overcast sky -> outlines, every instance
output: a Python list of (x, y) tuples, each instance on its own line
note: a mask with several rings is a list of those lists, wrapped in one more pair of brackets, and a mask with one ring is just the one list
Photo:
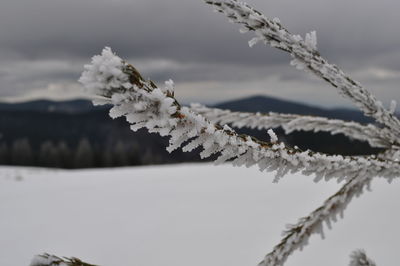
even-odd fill
[[(223, 15), (212, 12), (212, 8), (199, 0), (0, 0), (0, 100), (24, 100), (38, 98), (60, 99), (81, 97), (83, 89), (77, 82), (84, 65), (105, 46), (110, 46), (117, 54), (137, 67), (143, 75), (161, 83), (170, 78), (175, 81), (177, 97), (184, 102), (194, 102), (213, 103), (253, 95), (265, 95), (288, 99), (326, 107), (351, 106), (349, 101), (338, 96), (334, 88), (289, 65), (290, 57), (278, 50), (259, 44), (250, 49), (247, 43), (252, 37), (251, 33), (239, 34), (237, 25), (231, 24)], [(304, 34), (316, 29), (319, 50), (330, 62), (338, 65), (348, 74), (362, 83), (387, 105), (393, 99), (400, 101), (400, 17), (398, 13), (400, 2), (387, 0), (253, 0), (248, 2), (269, 17), (279, 17), (282, 23), (293, 33)]]

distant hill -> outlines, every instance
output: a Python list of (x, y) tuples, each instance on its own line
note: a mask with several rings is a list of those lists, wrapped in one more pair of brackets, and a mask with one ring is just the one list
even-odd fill
[(73, 114), (82, 113), (94, 110), (105, 109), (105, 106), (93, 106), (92, 102), (88, 100), (80, 99), (75, 100), (61, 101), (39, 100), (17, 103), (0, 103), (0, 111), (24, 111), (45, 112), (49, 112), (66, 113)]
[(325, 109), (291, 101), (283, 100), (271, 97), (259, 96), (255, 96), (247, 98), (235, 100), (217, 104), (214, 107), (225, 109), (229, 109), (234, 111), (255, 112), (259, 112), (263, 113), (272, 112), (306, 115), (320, 116), (330, 118), (340, 119), (348, 121), (356, 121), (362, 123), (368, 123), (372, 121), (370, 118), (366, 117), (359, 111), (351, 109), (340, 108), (332, 109)]
[[(253, 96), (251, 97), (228, 101), (214, 105), (214, 107), (236, 111), (255, 112), (261, 112), (265, 113), (270, 112), (288, 113), (295, 114), (320, 116), (364, 123), (372, 122), (371, 118), (366, 117), (360, 112), (356, 110), (343, 108), (325, 109), (296, 102), (279, 99), (271, 97), (261, 96)], [(0, 103), (0, 111), (28, 111), (52, 113), (61, 113), (76, 114), (88, 112), (96, 110), (103, 110), (109, 108), (106, 106), (93, 106), (92, 101), (81, 99), (74, 100), (62, 101), (39, 100), (17, 103)]]
[[(168, 139), (142, 130), (135, 132), (131, 131), (124, 118), (112, 120), (108, 115), (108, 106), (94, 107), (89, 100), (77, 100), (58, 102), (42, 100), (28, 102), (11, 104), (7, 103), (0, 103), (0, 164), (49, 166), (66, 168), (114, 166), (162, 163), (172, 163), (188, 161), (199, 161), (198, 151), (187, 153), (178, 150), (169, 155), (164, 148), (168, 145)], [(255, 96), (248, 98), (231, 101), (215, 105), (219, 108), (251, 112), (274, 112), (291, 113), (320, 116), (363, 122), (369, 121), (359, 112), (347, 109), (334, 109), (330, 110), (293, 102), (276, 99), (268, 97)], [(332, 136), (328, 133), (296, 132), (284, 136), (282, 129), (276, 129), (279, 138), (292, 146), (296, 145), (303, 149), (308, 149), (333, 154), (369, 154), (377, 151), (364, 142), (353, 141), (340, 134)], [(239, 129), (239, 133), (250, 134), (260, 139), (268, 139), (267, 134), (263, 131), (247, 129)]]

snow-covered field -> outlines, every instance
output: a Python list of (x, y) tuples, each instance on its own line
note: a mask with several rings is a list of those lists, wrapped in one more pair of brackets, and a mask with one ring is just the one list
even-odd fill
[[(72, 171), (6, 167), (0, 167), (0, 266), (19, 266), (28, 265), (33, 255), (46, 252), (61, 256), (75, 256), (89, 262), (106, 266), (124, 266), (128, 265), (151, 266), (241, 266), (256, 265), (262, 258), (280, 239), (280, 234), (286, 223), (292, 223), (318, 206), (328, 196), (338, 189), (339, 185), (334, 182), (313, 183), (312, 178), (299, 175), (287, 176), (278, 184), (272, 184), (272, 174), (261, 173), (255, 168), (235, 168), (229, 165), (217, 166), (206, 164), (185, 164), (183, 165)], [(330, 266), (347, 265), (349, 252), (357, 248), (364, 248), (369, 256), (382, 266), (398, 265), (400, 241), (400, 183), (396, 181), (390, 185), (382, 180), (375, 180), (372, 186), (373, 192), (368, 192), (353, 201), (345, 212), (345, 219), (335, 224), (333, 230), (325, 232), (327, 239), (323, 240), (318, 236), (313, 236), (309, 245), (301, 252), (296, 252), (288, 261), (287, 266)]]

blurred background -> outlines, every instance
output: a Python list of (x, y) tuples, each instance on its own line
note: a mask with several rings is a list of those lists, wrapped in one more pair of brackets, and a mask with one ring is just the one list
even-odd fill
[[(289, 56), (275, 49), (259, 44), (250, 49), (247, 43), (252, 34), (239, 34), (237, 25), (230, 24), (224, 16), (214, 13), (203, 1), (163, 0), (83, 0), (51, 0), (21, 1), (1, 0), (0, 8), (0, 165), (24, 165), (69, 168), (103, 167), (173, 163), (199, 160), (197, 152), (185, 154), (179, 151), (169, 154), (164, 150), (168, 140), (143, 131), (133, 133), (123, 119), (112, 120), (107, 114), (107, 107), (93, 107), (88, 96), (77, 82), (84, 65), (105, 46), (110, 46), (118, 55), (134, 65), (147, 77), (159, 84), (170, 78), (176, 82), (176, 96), (182, 103), (197, 102), (238, 111), (294, 113), (323, 116), (367, 123), (371, 121), (353, 108), (351, 102), (340, 97), (333, 87), (289, 65)], [(399, 2), (386, 0), (324, 1), (311, 0), (299, 1), (274, 1), (254, 0), (248, 2), (270, 17), (279, 17), (289, 31), (303, 35), (316, 29), (320, 53), (368, 88), (388, 107), (392, 99), (399, 100), (400, 64), (400, 36), (397, 32), (400, 21), (398, 14)], [(365, 154), (377, 152), (365, 143), (349, 140), (340, 135), (318, 134), (299, 132), (285, 136), (277, 129), (280, 140), (302, 148), (330, 153), (353, 154)], [(266, 138), (266, 132), (247, 131), (259, 138)]]
[[(27, 265), (34, 255), (46, 252), (60, 256), (77, 257), (97, 265), (202, 265), (253, 265), (280, 241), (283, 225), (294, 222), (317, 207), (342, 186), (334, 180), (314, 184), (313, 178), (291, 173), (277, 185), (271, 184), (273, 173), (260, 172), (257, 168), (235, 168), (230, 164), (214, 167), (209, 164), (175, 164), (200, 161), (198, 151), (184, 153), (179, 150), (169, 154), (165, 148), (169, 140), (144, 131), (132, 132), (124, 119), (110, 119), (107, 106), (94, 107), (78, 80), (86, 64), (106, 46), (110, 46), (117, 55), (132, 64), (147, 78), (162, 86), (165, 80), (174, 79), (176, 97), (183, 104), (194, 102), (236, 111), (292, 113), (321, 116), (365, 123), (373, 122), (355, 109), (350, 101), (341, 97), (330, 85), (290, 66), (290, 56), (260, 43), (252, 48), (247, 45), (253, 34), (240, 34), (237, 27), (200, 0), (0, 0), (0, 265), (14, 266)], [(315, 29), (321, 54), (371, 91), (387, 108), (392, 100), (400, 101), (400, 50), (399, 17), (400, 0), (247, 0), (268, 17), (278, 17), (290, 32), (303, 35)], [(286, 265), (348, 265), (348, 254), (356, 248), (365, 248), (370, 256), (382, 265), (397, 265), (400, 217), (397, 213), (400, 189), (395, 179), (389, 187), (382, 177), (373, 181), (374, 193), (367, 193), (352, 203), (345, 212), (345, 219), (326, 232), (328, 241), (313, 236), (305, 252), (295, 252)], [(279, 127), (276, 132), (280, 140), (290, 145), (331, 154), (368, 154), (380, 152), (364, 142), (350, 140), (342, 135), (331, 136), (327, 133), (296, 132), (286, 136)], [(266, 131), (240, 130), (261, 139), (270, 140)], [(94, 168), (89, 170), (65, 171), (57, 169)], [(147, 167), (120, 167), (118, 166), (158, 165)], [(48, 167), (52, 169), (24, 167), (19, 166)]]

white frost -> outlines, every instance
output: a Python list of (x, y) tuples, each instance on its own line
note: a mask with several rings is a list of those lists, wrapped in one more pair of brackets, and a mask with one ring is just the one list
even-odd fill
[(190, 107), (194, 112), (202, 115), (213, 123), (223, 124), (230, 124), (234, 127), (239, 128), (245, 127), (260, 130), (281, 127), (284, 129), (286, 134), (296, 131), (328, 132), (333, 135), (338, 134), (343, 134), (351, 139), (366, 141), (373, 147), (388, 148), (397, 140), (396, 136), (387, 128), (380, 128), (371, 124), (364, 125), (354, 122), (349, 122), (337, 119), (330, 119), (323, 117), (297, 115), (295, 114), (285, 114), (270, 112), (265, 114), (245, 112), (236, 112), (215, 108), (210, 108), (200, 104), (191, 104)]
[(312, 31), (312, 32), (306, 34), (305, 41), (306, 46), (311, 50), (317, 50), (317, 40), (316, 31)]
[(124, 71), (125, 64), (122, 59), (115, 55), (109, 47), (105, 47), (102, 52), (101, 55), (97, 55), (92, 58), (91, 64), (85, 65), (84, 68), (85, 70), (80, 77), (79, 81), (90, 93), (102, 96), (109, 91), (116, 88), (124, 88), (128, 89), (132, 87), (131, 83), (129, 81), (129, 77)]
[(375, 262), (368, 258), (364, 250), (357, 250), (353, 252), (350, 257), (351, 259), (349, 266), (376, 266)]
[(69, 266), (57, 257), (52, 255), (36, 255), (32, 260), (30, 264), (30, 266)]

